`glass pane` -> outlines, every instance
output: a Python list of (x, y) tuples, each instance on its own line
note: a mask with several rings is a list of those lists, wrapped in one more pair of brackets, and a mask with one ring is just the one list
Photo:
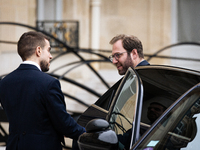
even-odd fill
[(184, 98), (172, 111), (168, 113), (168, 114), (153, 130), (150, 134), (137, 149), (141, 149), (142, 150), (146, 149), (157, 150), (179, 150), (183, 148), (191, 145), (193, 140), (197, 140), (198, 138), (196, 135), (197, 132), (196, 119), (199, 115), (200, 111), (200, 93), (198, 92), (200, 89), (198, 88), (186, 96)]
[(189, 89), (193, 87), (194, 85), (198, 84), (200, 80), (200, 76), (194, 72), (192, 72), (188, 70), (169, 67), (160, 67), (148, 66), (152, 68), (146, 69), (138, 69), (137, 71), (142, 81), (144, 89), (144, 96), (143, 101), (142, 116), (141, 121), (146, 124), (150, 123), (149, 117), (148, 119), (147, 114), (148, 107), (149, 107), (151, 102), (154, 102), (154, 100), (157, 99), (155, 102), (157, 102), (164, 105), (167, 108), (183, 94)]
[[(200, 34), (199, 25), (200, 27), (200, 22), (195, 20), (197, 20), (200, 19), (200, 11), (198, 11), (200, 6), (200, 1), (198, 0), (178, 0), (177, 5), (178, 3), (177, 12), (177, 17), (178, 29), (177, 27), (178, 33), (178, 42), (192, 41), (193, 42), (199, 42)], [(196, 23), (191, 23), (194, 22)]]
[(128, 130), (132, 128), (132, 124), (134, 116), (135, 110), (136, 101), (137, 97), (136, 93), (137, 87), (136, 79), (136, 75), (133, 75), (130, 73), (126, 80), (120, 93), (119, 94), (118, 99), (117, 99), (111, 115), (109, 123), (110, 123), (110, 128), (116, 132), (116, 134), (122, 134), (126, 132)]
[[(195, 138), (188, 143), (187, 147), (183, 148), (180, 149), (183, 150), (199, 150), (199, 144), (200, 134), (200, 130), (196, 130), (197, 131), (196, 134)], [(193, 120), (197, 123), (196, 124), (197, 129), (200, 127), (200, 113), (196, 114), (192, 117), (196, 119)], [(198, 105), (200, 104), (196, 104)], [(197, 106), (199, 107), (200, 107), (200, 106)], [(200, 111), (199, 109), (198, 111)]]

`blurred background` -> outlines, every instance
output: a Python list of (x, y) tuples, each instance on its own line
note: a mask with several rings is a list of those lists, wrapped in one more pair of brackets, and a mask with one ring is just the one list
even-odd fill
[(44, 32), (51, 37), (52, 54), (54, 58), (52, 62), (48, 73), (60, 80), (67, 105), (67, 109), (72, 115), (82, 113), (89, 105), (93, 103), (110, 87), (121, 78), (116, 68), (107, 58), (111, 53), (112, 46), (108, 43), (112, 38), (118, 34), (128, 34), (137, 36), (142, 41), (145, 57), (151, 65), (169, 65), (187, 68), (200, 71), (200, 1), (198, 0), (0, 0), (0, 77), (4, 76), (19, 66), (22, 61), (17, 53), (17, 42), (20, 36), (25, 32), (32, 30)]

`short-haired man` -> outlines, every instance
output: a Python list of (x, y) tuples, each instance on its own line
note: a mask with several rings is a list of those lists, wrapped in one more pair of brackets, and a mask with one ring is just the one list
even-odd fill
[(23, 34), (18, 41), (18, 53), (23, 61), (18, 68), (9, 74), (0, 81), (0, 101), (6, 113), (9, 123), (9, 135), (7, 143), (7, 150), (26, 150), (30, 149), (35, 150), (62, 150), (61, 142), (64, 142), (64, 136), (77, 140), (80, 135), (85, 132), (85, 129), (76, 123), (74, 119), (67, 113), (63, 94), (61, 90), (59, 81), (44, 72), (48, 71), (52, 57), (50, 50), (51, 50), (49, 38), (39, 32), (30, 31)]
[(116, 65), (117, 68), (120, 75), (124, 75), (129, 67), (133, 67), (134, 68), (137, 66), (149, 65), (149, 64), (145, 59), (144, 61), (143, 47), (141, 42), (136, 36), (130, 35), (121, 34), (111, 38), (113, 39), (109, 42), (112, 46), (112, 55), (108, 57), (112, 62), (112, 63)]

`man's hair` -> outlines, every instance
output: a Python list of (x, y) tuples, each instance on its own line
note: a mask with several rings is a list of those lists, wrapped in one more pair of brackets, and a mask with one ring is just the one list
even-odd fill
[(19, 40), (17, 45), (17, 49), (18, 53), (24, 62), (27, 58), (28, 58), (33, 55), (37, 47), (40, 46), (42, 48), (44, 48), (45, 44), (45, 39), (49, 41), (50, 40), (47, 36), (40, 32), (39, 32), (29, 31), (31, 32), (27, 32), (22, 35)]
[(119, 40), (122, 40), (122, 44), (124, 49), (129, 53), (134, 49), (136, 49), (140, 58), (144, 58), (143, 49), (143, 47), (141, 42), (136, 36), (130, 35), (120, 34), (112, 38), (112, 40), (110, 42), (111, 46), (112, 45)]

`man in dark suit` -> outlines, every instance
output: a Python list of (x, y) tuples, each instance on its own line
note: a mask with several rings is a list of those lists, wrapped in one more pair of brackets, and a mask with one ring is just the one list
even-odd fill
[(45, 73), (44, 72), (48, 71), (52, 57), (50, 50), (51, 49), (48, 37), (39, 32), (31, 32), (23, 33), (18, 42), (18, 53), (24, 62), (15, 70), (0, 81), (0, 101), (7, 115), (9, 123), (9, 137), (7, 143), (7, 150), (62, 150), (61, 142), (64, 142), (64, 136), (77, 140), (80, 135), (85, 132), (85, 129), (76, 123), (73, 119), (67, 112), (63, 94), (61, 90), (59, 81)]
[(108, 57), (117, 68), (120, 75), (124, 75), (129, 67), (133, 67), (134, 68), (138, 66), (150, 65), (149, 64), (145, 59), (144, 61), (143, 47), (141, 42), (136, 36), (130, 35), (121, 34), (116, 36), (111, 39), (110, 43), (112, 46), (112, 55)]

